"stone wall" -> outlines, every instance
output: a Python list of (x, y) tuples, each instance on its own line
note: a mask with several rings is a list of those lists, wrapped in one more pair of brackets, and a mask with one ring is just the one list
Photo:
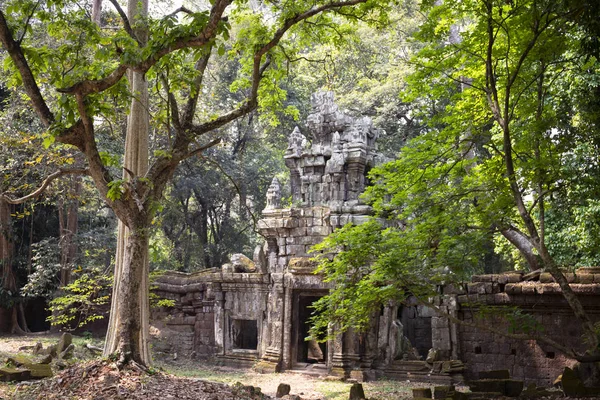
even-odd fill
[[(226, 272), (218, 269), (211, 269), (192, 274), (168, 272), (156, 280), (154, 292), (158, 297), (174, 300), (176, 306), (153, 311), (152, 319), (155, 326), (153, 330), (155, 350), (189, 357), (193, 352), (200, 357), (227, 357), (239, 352), (242, 359), (248, 358), (248, 352), (243, 349), (236, 349), (233, 343), (232, 328), (237, 320), (250, 320), (257, 321), (257, 338), (259, 342), (263, 317), (263, 311), (266, 305), (268, 279), (263, 274)], [(250, 357), (256, 359), (261, 354), (258, 348), (251, 352)]]
[[(539, 274), (508, 273), (497, 275), (482, 275), (473, 277), (472, 282), (460, 287), (448, 287), (445, 292), (456, 299), (456, 314), (461, 320), (491, 327), (508, 332), (511, 323), (497, 315), (483, 318), (477, 316), (482, 305), (490, 310), (502, 306), (516, 307), (533, 318), (542, 327), (540, 332), (560, 343), (579, 351), (585, 350), (585, 345), (582, 340), (582, 328), (562, 296), (560, 289), (548, 273)], [(517, 340), (472, 327), (458, 324), (455, 328), (457, 332), (457, 339), (453, 344), (461, 359), (467, 366), (466, 378), (477, 379), (479, 372), (500, 369), (508, 369), (513, 378), (542, 385), (551, 385), (567, 365), (570, 367), (576, 362), (548, 345), (531, 340)], [(600, 304), (597, 299), (600, 294), (600, 271), (593, 269), (579, 269), (576, 274), (566, 274), (569, 282), (593, 320), (600, 321)]]

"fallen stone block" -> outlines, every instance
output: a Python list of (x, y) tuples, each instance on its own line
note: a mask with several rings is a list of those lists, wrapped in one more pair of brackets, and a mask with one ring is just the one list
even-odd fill
[(63, 352), (66, 349), (72, 344), (72, 336), (70, 333), (66, 332), (61, 335), (61, 336), (56, 348), (56, 353), (59, 354)]
[(68, 359), (72, 357), (73, 355), (74, 348), (74, 344), (70, 343), (59, 355), (59, 358), (62, 359)]
[(414, 388), (412, 389), (413, 395), (413, 399), (432, 399), (432, 392), (431, 388)]
[(281, 398), (289, 394), (291, 389), (291, 388), (289, 384), (281, 383), (278, 386), (276, 394), (276, 398)]
[(354, 383), (351, 387), (349, 395), (349, 400), (362, 400), (366, 399), (364, 391), (362, 384), (358, 383)]
[(470, 390), (475, 393), (488, 392), (496, 392), (509, 397), (518, 397), (523, 389), (523, 381), (506, 379), (482, 379), (469, 382)]
[(447, 397), (451, 397), (451, 396), (455, 390), (454, 386), (450, 385), (452, 386), (435, 386), (433, 392), (434, 396), (432, 396), (436, 399), (446, 399)]
[(17, 354), (17, 355), (9, 357), (6, 359), (6, 363), (10, 365), (17, 367), (30, 364), (33, 364), (34, 362), (33, 360), (23, 355), (19, 354)]
[(30, 371), (32, 379), (33, 378), (40, 378), (52, 377), (53, 373), (51, 368), (49, 364), (31, 364), (25, 367)]
[(31, 372), (26, 369), (20, 369), (5, 367), (0, 368), (0, 380), (7, 382), (12, 381), (22, 381), (27, 380), (31, 378)]

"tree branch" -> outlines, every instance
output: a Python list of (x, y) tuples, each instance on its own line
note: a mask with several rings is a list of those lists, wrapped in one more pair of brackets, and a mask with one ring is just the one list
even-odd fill
[(534, 247), (527, 236), (515, 227), (511, 226), (510, 227), (501, 229), (500, 232), (511, 244), (516, 247), (526, 260), (529, 266), (530, 271), (534, 271), (540, 268), (540, 264), (539, 259), (537, 255), (534, 251)]
[(126, 72), (128, 68), (126, 65), (120, 65), (112, 72), (104, 78), (96, 80), (88, 80), (82, 81), (70, 87), (57, 89), (58, 92), (68, 94), (73, 94), (78, 93), (84, 96), (94, 93), (98, 93), (108, 89), (116, 84), (123, 76)]
[(21, 75), (24, 87), (27, 94), (30, 98), (33, 104), (34, 109), (40, 118), (45, 127), (49, 127), (54, 121), (54, 116), (47, 105), (43, 97), (31, 70), (19, 44), (15, 41), (9, 28), (3, 12), (0, 9), (0, 41), (10, 56)]
[(58, 178), (63, 176), (70, 175), (89, 175), (89, 170), (84, 168), (74, 168), (72, 169), (60, 169), (45, 178), (41, 185), (34, 191), (24, 196), (15, 198), (8, 193), (4, 193), (0, 194), (0, 199), (10, 204), (20, 204), (26, 201), (37, 197), (42, 194), (51, 183)]
[(196, 109), (204, 76), (212, 51), (212, 46), (207, 49), (207, 53), (198, 60), (195, 65), (195, 69), (200, 73), (194, 80), (191, 92), (188, 99), (182, 118), (184, 127), (188, 127), (192, 125), (194, 116)]
[(222, 139), (220, 138), (216, 138), (210, 142), (191, 151), (181, 159), (182, 161), (197, 155), (210, 148), (220, 143), (221, 143)]

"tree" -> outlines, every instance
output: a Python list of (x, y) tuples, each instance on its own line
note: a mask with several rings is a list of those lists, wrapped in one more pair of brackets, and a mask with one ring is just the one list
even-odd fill
[[(140, 337), (145, 337), (147, 327), (140, 311), (147, 296), (142, 284), (145, 280), (144, 261), (152, 222), (165, 188), (180, 162), (201, 153), (219, 142), (218, 136), (210, 140), (203, 139), (210, 133), (217, 133), (229, 123), (258, 108), (264, 111), (278, 107), (285, 96), (277, 84), (286, 72), (282, 68), (284, 35), (299, 43), (310, 43), (316, 40), (326, 40), (334, 18), (385, 17), (384, 2), (368, 0), (324, 1), (298, 1), (284, 6), (277, 2), (266, 2), (253, 11), (245, 1), (215, 0), (206, 8), (195, 11), (182, 8), (157, 20), (149, 19), (130, 20), (116, 1), (110, 1), (122, 19), (122, 30), (101, 30), (75, 1), (24, 2), (20, 0), (3, 4), (0, 13), (0, 41), (11, 60), (7, 65), (14, 73), (10, 85), (24, 89), (43, 125), (47, 128), (46, 143), (76, 147), (85, 158), (86, 170), (101, 196), (129, 230), (117, 295), (118, 303), (111, 316), (119, 321), (114, 331), (117, 352), (121, 365), (131, 361), (146, 365), (149, 358)], [(126, 99), (139, 94), (127, 90), (125, 74), (129, 69), (151, 81), (166, 97), (160, 108), (168, 117), (160, 139), (164, 146), (155, 152), (146, 174), (123, 168), (130, 180), (118, 179), (108, 166), (119, 163), (119, 159), (99, 148), (97, 126), (100, 119), (118, 115)], [(240, 74), (232, 84), (232, 90), (241, 90), (245, 95), (241, 102), (232, 106), (222, 105), (217, 113), (210, 115), (203, 114), (202, 101), (210, 102), (210, 93), (203, 93), (202, 80), (206, 65), (213, 59), (224, 56), (226, 52), (241, 63)], [(49, 46), (37, 48), (27, 42), (27, 36), (36, 24), (44, 25), (54, 40)], [(136, 32), (141, 23), (148, 25), (148, 44)], [(54, 177), (74, 171), (61, 170)], [(138, 118), (138, 114), (129, 114), (129, 120)]]
[(599, 360), (598, 332), (568, 283), (548, 244), (552, 226), (547, 223), (547, 215), (560, 204), (574, 206), (567, 194), (589, 195), (596, 181), (582, 179), (573, 171), (574, 159), (586, 162), (579, 168), (594, 171), (598, 137), (582, 134), (578, 128), (582, 119), (589, 121), (578, 104), (569, 99), (589, 83), (583, 76), (599, 76), (595, 60), (582, 53), (579, 47), (581, 32), (571, 21), (574, 10), (552, 1), (528, 1), (510, 2), (487, 0), (423, 4), (429, 17), (416, 38), (426, 45), (413, 60), (418, 70), (411, 76), (406, 99), (426, 105), (423, 116), (435, 111), (427, 121), (427, 132), (411, 141), (402, 150), (397, 160), (375, 169), (369, 177), (374, 184), (367, 192), (366, 198), (373, 206), (379, 219), (357, 227), (346, 227), (316, 248), (326, 254), (337, 253), (336, 257), (320, 256), (322, 269), (336, 285), (333, 294), (320, 303), (328, 316), (346, 326), (364, 326), (370, 313), (382, 302), (403, 299), (409, 292), (424, 300), (435, 294), (435, 285), (465, 279), (480, 267), (484, 245), (491, 238), (507, 240), (522, 256), (532, 270), (543, 268), (553, 276), (575, 316), (583, 326), (588, 352), (581, 355), (543, 335), (534, 337), (581, 361)]

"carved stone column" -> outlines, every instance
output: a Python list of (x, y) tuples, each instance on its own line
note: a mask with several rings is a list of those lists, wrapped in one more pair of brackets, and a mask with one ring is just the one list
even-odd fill
[(292, 295), (293, 289), (287, 286), (284, 290), (285, 292), (284, 301), (283, 340), (283, 361), (282, 365), (283, 369), (292, 369), (291, 350), (292, 323), (291, 319), (292, 311)]
[(214, 311), (214, 326), (215, 342), (215, 346), (217, 350), (216, 354), (221, 355), (225, 354), (225, 339), (226, 329), (225, 325), (226, 321), (225, 312), (225, 304), (224, 293), (221, 289), (221, 284), (215, 283), (213, 287), (214, 293), (215, 302)]
[(265, 338), (268, 338), (269, 342), (265, 352), (260, 362), (256, 365), (255, 370), (262, 373), (267, 373), (280, 372), (282, 359), (283, 345), (284, 306), (284, 290), (281, 274), (271, 274), (274, 281), (268, 296), (267, 313), (267, 321), (266, 325), (269, 331)]

